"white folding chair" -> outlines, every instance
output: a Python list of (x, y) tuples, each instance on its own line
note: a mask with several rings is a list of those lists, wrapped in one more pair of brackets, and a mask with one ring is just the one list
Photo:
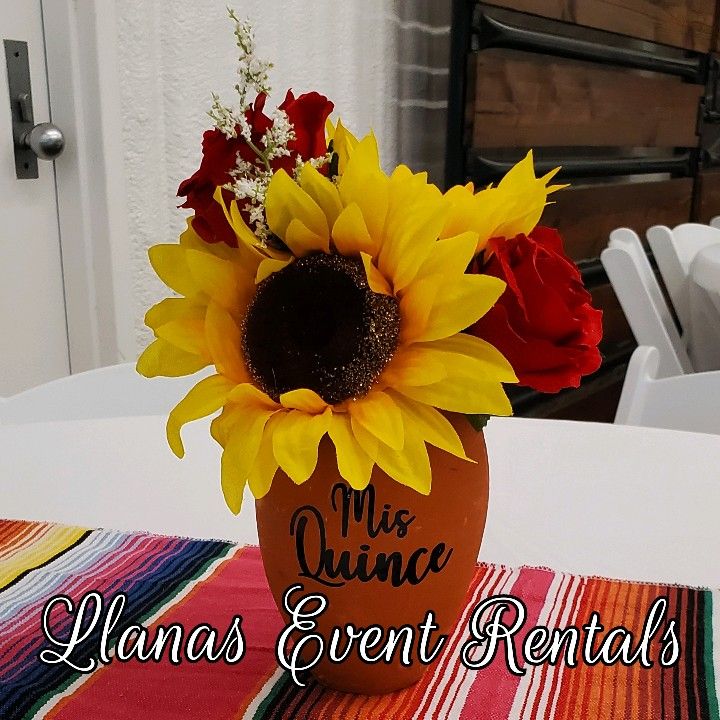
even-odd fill
[(720, 244), (720, 228), (696, 223), (684, 223), (672, 229), (665, 226), (655, 226), (648, 229), (646, 235), (684, 332), (691, 328), (691, 319), (688, 278), (690, 266), (697, 253), (712, 244)]
[(146, 379), (138, 374), (133, 363), (125, 363), (80, 373), (49, 382), (7, 398), (0, 398), (0, 424), (66, 420), (73, 420), (167, 414), (207, 370), (190, 377)]
[(720, 371), (705, 372), (669, 377), (659, 376), (660, 354), (656, 347), (640, 346), (634, 351), (629, 364), (615, 420), (616, 424), (633, 425), (720, 434), (720, 414), (717, 408), (717, 399), (720, 395)]
[(609, 245), (601, 254), (601, 260), (625, 314), (638, 345), (647, 345), (657, 348), (659, 353), (659, 370), (661, 377), (693, 372), (693, 368), (686, 350), (642, 245), (636, 233), (629, 228), (620, 228), (611, 232)]
[(688, 337), (688, 350), (696, 371), (720, 371), (720, 242), (705, 248), (698, 253), (692, 262), (688, 279), (689, 291), (689, 303), (692, 319), (692, 323)]

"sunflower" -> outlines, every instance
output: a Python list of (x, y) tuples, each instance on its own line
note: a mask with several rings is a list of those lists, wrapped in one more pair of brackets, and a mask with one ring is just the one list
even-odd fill
[(146, 322), (157, 337), (138, 360), (138, 371), (149, 377), (186, 375), (212, 364), (217, 372), (199, 382), (172, 411), (167, 422), (168, 443), (180, 458), (184, 453), (180, 430), (188, 422), (223, 410), (211, 423), (212, 435), (223, 448), (221, 467), (222, 488), (229, 508), (238, 513), (246, 483), (257, 498), (267, 493), (278, 468), (298, 484), (308, 480), (316, 467), (319, 443), (327, 435), (335, 448), (339, 473), (355, 490), (368, 486), (374, 465), (399, 482), (427, 495), (432, 487), (427, 443), (467, 460), (460, 438), (443, 412), (507, 415), (512, 411), (501, 383), (517, 381), (510, 365), (491, 344), (463, 332), (489, 310), (506, 287), (498, 278), (466, 272), (482, 236), (462, 214), (452, 196), (444, 195), (425, 177), (399, 165), (389, 176), (382, 171), (373, 134), (358, 142), (341, 128), (343, 167), (339, 177), (331, 180), (307, 163), (294, 179), (281, 170), (273, 176), (265, 200), (268, 227), (280, 242), (261, 248), (233, 202), (228, 208), (216, 194), (238, 239), (238, 248), (203, 243), (189, 223), (178, 244), (154, 246), (150, 251), (151, 263), (162, 280), (180, 296), (164, 300), (147, 312)]

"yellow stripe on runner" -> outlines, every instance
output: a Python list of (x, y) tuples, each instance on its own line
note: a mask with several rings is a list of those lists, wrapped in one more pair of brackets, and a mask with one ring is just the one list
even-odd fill
[(88, 532), (86, 528), (58, 526), (52, 528), (35, 542), (30, 545), (10, 554), (6, 559), (0, 560), (0, 590), (8, 585), (25, 572), (43, 565), (75, 544)]

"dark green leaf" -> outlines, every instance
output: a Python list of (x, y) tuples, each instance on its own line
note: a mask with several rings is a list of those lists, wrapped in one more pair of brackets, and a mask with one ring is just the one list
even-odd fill
[(481, 414), (475, 414), (471, 415), (466, 416), (469, 421), (476, 431), (480, 432), (484, 429), (490, 417), (489, 415)]

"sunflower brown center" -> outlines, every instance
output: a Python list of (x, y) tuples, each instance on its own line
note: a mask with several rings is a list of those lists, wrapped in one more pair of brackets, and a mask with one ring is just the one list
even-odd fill
[(290, 390), (305, 388), (313, 390), (331, 405), (365, 395), (391, 358), (397, 346), (400, 322), (399, 303), (394, 297), (375, 293), (369, 288), (362, 260), (317, 252), (303, 257), (259, 283), (243, 324), (243, 350), (249, 371), (254, 381), (273, 399)]

